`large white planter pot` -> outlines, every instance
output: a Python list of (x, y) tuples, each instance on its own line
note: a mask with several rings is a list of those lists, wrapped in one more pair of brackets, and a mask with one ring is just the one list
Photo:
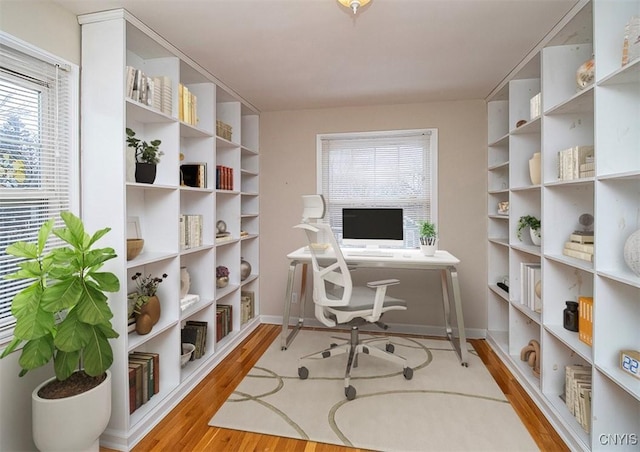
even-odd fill
[(99, 437), (107, 427), (111, 414), (111, 373), (107, 370), (107, 377), (100, 385), (84, 393), (71, 397), (59, 399), (43, 399), (37, 395), (38, 391), (52, 379), (47, 380), (36, 388), (32, 394), (32, 424), (33, 438), (37, 448), (41, 451), (99, 451)]

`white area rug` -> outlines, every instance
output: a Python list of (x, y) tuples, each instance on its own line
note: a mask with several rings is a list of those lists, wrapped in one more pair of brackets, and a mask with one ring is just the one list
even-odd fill
[(383, 451), (530, 451), (539, 449), (470, 344), (469, 368), (462, 367), (450, 343), (444, 340), (391, 337), (396, 353), (408, 359), (415, 373), (412, 380), (406, 380), (396, 365), (362, 354), (358, 366), (352, 373), (351, 384), (358, 390), (356, 399), (348, 402), (344, 395), (343, 381), (347, 355), (321, 360), (307, 360), (303, 363), (309, 370), (309, 378), (303, 381), (298, 378), (299, 357), (321, 349), (336, 341), (328, 332), (301, 330), (287, 351), (280, 351), (280, 338), (276, 339), (208, 424), (213, 426)]

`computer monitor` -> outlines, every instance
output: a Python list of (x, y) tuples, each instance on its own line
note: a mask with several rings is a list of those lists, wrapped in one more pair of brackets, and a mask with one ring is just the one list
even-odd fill
[(342, 211), (342, 221), (343, 231), (342, 244), (348, 246), (375, 248), (382, 246), (397, 247), (402, 247), (404, 243), (403, 230), (403, 210), (400, 208), (344, 208)]

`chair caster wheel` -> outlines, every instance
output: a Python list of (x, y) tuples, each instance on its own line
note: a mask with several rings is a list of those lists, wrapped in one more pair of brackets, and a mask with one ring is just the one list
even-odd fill
[(298, 375), (301, 380), (304, 380), (308, 378), (309, 372), (307, 368), (303, 366), (298, 368)]
[(346, 388), (345, 389), (345, 395), (348, 400), (354, 400), (356, 396), (356, 389), (352, 386), (351, 385)]
[(387, 345), (386, 343), (385, 350), (389, 353), (394, 353), (395, 349), (395, 346), (393, 344), (389, 343)]
[(338, 344), (336, 343), (331, 343), (330, 346), (330, 348), (334, 348), (338, 346)]
[(403, 375), (406, 380), (411, 380), (413, 376), (413, 369), (409, 367), (405, 367), (403, 371)]

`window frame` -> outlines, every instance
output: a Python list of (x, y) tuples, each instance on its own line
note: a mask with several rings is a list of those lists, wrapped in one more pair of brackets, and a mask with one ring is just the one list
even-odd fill
[[(65, 128), (65, 136), (54, 143), (64, 145), (66, 162), (68, 166), (61, 176), (58, 171), (59, 165), (55, 164), (44, 165), (40, 169), (38, 187), (0, 187), (0, 198), (4, 200), (23, 201), (25, 206), (39, 200), (44, 205), (54, 203), (53, 211), (60, 211), (59, 194), (52, 195), (55, 191), (54, 187), (58, 180), (64, 181), (67, 187), (65, 200), (68, 210), (79, 216), (80, 206), (80, 151), (79, 130), (80, 126), (79, 91), (80, 78), (78, 65), (69, 62), (31, 44), (21, 40), (5, 32), (0, 31), (0, 45), (12, 51), (24, 54), (19, 63), (30, 65), (28, 70), (21, 76), (17, 75), (13, 76), (6, 71), (0, 71), (0, 78), (9, 83), (25, 89), (40, 92), (40, 105), (38, 113), (38, 127), (41, 141), (56, 135), (57, 131), (43, 129), (43, 117), (51, 117), (52, 108), (64, 107)], [(54, 93), (61, 96), (52, 99), (53, 90), (44, 88), (38, 82), (28, 82), (35, 60), (46, 65), (49, 71), (53, 65), (60, 73), (64, 72), (65, 93)], [(0, 331), (0, 348), (8, 344), (13, 335), (14, 323), (5, 323)], [(8, 280), (0, 280), (0, 284), (6, 284), (4, 289), (9, 291), (18, 290), (10, 288), (13, 283)], [(49, 125), (59, 123), (56, 117)], [(58, 225), (62, 223), (58, 217)]]
[[(385, 139), (396, 137), (408, 136), (426, 134), (430, 136), (428, 149), (425, 158), (430, 160), (428, 166), (430, 169), (429, 179), (430, 183), (429, 215), (426, 217), (416, 218), (412, 220), (417, 224), (420, 220), (428, 220), (438, 225), (438, 128), (425, 128), (421, 129), (409, 129), (380, 131), (358, 132), (334, 133), (317, 134), (316, 139), (316, 193), (321, 194), (326, 196), (323, 190), (323, 140), (335, 140), (364, 139), (369, 138), (374, 141), (378, 138)], [(330, 224), (332, 223), (329, 217), (329, 208), (325, 216), (324, 221)], [(400, 207), (407, 204), (407, 200), (397, 201)], [(405, 231), (405, 247), (407, 246), (407, 242), (412, 240), (406, 236), (406, 228)], [(354, 203), (350, 206), (357, 207), (362, 207), (362, 203)], [(339, 231), (334, 231), (340, 242), (341, 241)], [(411, 243), (410, 246), (418, 246), (419, 242), (415, 243)], [(416, 231), (417, 236), (417, 227), (409, 230)]]

